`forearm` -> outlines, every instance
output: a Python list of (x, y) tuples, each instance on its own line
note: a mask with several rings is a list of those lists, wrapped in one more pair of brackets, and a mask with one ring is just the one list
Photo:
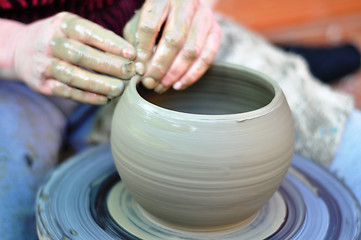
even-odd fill
[(0, 78), (2, 79), (17, 80), (18, 78), (14, 68), (14, 55), (15, 51), (16, 43), (19, 39), (17, 39), (17, 34), (26, 26), (23, 24), (15, 21), (4, 19), (0, 19), (0, 74)]

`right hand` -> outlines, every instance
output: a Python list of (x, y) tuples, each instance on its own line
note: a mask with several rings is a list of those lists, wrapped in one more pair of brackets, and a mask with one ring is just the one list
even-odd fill
[[(214, 59), (220, 44), (221, 36), (221, 31), (207, 0), (147, 0), (142, 7), (125, 26), (124, 30), (124, 38), (135, 46), (137, 53), (135, 61), (138, 69), (142, 69), (138, 65), (146, 66), (142, 80), (144, 86), (157, 92), (161, 93), (172, 87), (177, 90), (182, 90), (188, 87), (199, 79), (209, 67)], [(164, 30), (156, 46), (156, 40), (161, 30), (162, 25), (164, 25)]]
[(63, 12), (54, 16), (25, 26), (23, 30), (18, 33), (14, 57), (14, 69), (17, 77), (35, 90), (46, 95), (54, 95), (72, 99), (81, 102), (92, 104), (105, 104), (112, 98), (119, 96), (124, 88), (123, 80), (130, 79), (135, 73), (135, 68), (132, 61), (136, 53), (134, 47), (116, 34), (92, 22), (70, 13)]

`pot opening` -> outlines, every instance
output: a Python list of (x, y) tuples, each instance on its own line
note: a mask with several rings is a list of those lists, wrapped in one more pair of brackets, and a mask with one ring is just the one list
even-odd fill
[(170, 89), (165, 93), (158, 94), (146, 89), (142, 84), (138, 84), (137, 90), (141, 97), (147, 101), (158, 106), (166, 109), (185, 113), (214, 115), (243, 113), (259, 109), (269, 104), (275, 96), (275, 89), (271, 82), (267, 80), (262, 76), (250, 71), (243, 70), (219, 66), (215, 66), (206, 72), (206, 74), (193, 85), (185, 90), (177, 91)]

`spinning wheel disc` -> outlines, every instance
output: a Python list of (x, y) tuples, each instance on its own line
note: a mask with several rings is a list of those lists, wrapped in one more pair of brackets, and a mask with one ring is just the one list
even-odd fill
[(258, 239), (342, 239), (359, 239), (361, 235), (361, 215), (358, 203), (350, 192), (328, 172), (319, 166), (305, 159), (295, 155), (290, 169), (278, 191), (262, 209), (251, 218), (231, 228), (205, 232), (200, 232), (174, 228), (155, 219), (143, 210), (129, 195), (115, 170), (109, 144), (89, 150), (67, 161), (54, 171), (48, 180), (39, 191), (37, 198), (37, 222), (39, 239), (148, 239)]

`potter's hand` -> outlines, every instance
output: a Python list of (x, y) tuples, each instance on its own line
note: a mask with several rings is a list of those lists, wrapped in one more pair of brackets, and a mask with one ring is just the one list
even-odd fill
[[(220, 32), (220, 28), (214, 17), (212, 12), (208, 5), (199, 0), (147, 0), (143, 6), (127, 24), (124, 30), (125, 39), (135, 45), (137, 53), (136, 61), (144, 64), (148, 64), (142, 81), (145, 86), (150, 89), (154, 89), (159, 93), (163, 92), (173, 85), (174, 89), (178, 90), (186, 88), (200, 78), (207, 69), (213, 60), (219, 45), (221, 36)], [(157, 37), (163, 24), (165, 24), (163, 32), (158, 45), (154, 53), (153, 50), (155, 43)], [(141, 69), (136, 68), (139, 73)]]
[(60, 96), (82, 102), (93, 104), (104, 104), (111, 98), (118, 96), (123, 92), (123, 82), (119, 79), (130, 79), (135, 73), (135, 69), (134, 65), (131, 61), (135, 55), (134, 47), (116, 34), (94, 23), (73, 14), (64, 12), (49, 18), (24, 26), (17, 37), (18, 42), (15, 49), (14, 60), (14, 66), (17, 76), (32, 88), (43, 94)]

